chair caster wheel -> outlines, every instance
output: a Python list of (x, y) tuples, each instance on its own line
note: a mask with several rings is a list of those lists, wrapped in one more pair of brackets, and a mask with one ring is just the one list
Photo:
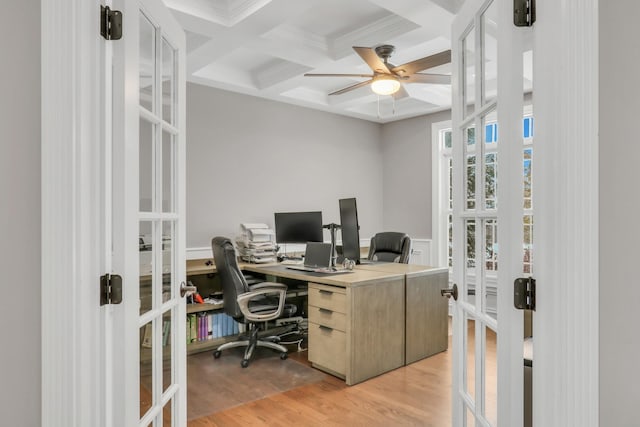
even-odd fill
[(220, 357), (221, 355), (221, 351), (217, 350), (215, 352), (214, 350), (213, 357), (216, 359)]
[(286, 360), (288, 358), (288, 354), (283, 352), (283, 353), (280, 354), (280, 359), (282, 360)]
[(241, 367), (244, 368), (248, 367), (249, 363), (249, 361), (245, 359), (244, 358), (241, 362)]

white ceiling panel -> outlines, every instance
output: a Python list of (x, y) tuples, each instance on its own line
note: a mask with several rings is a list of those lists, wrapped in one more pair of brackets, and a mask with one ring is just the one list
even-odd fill
[[(379, 96), (373, 93), (369, 85), (338, 95), (329, 93), (369, 79), (362, 77), (305, 77), (304, 73), (355, 74), (372, 74), (372, 70), (354, 50), (352, 46), (373, 47), (385, 44), (395, 45), (395, 50), (388, 60), (390, 64), (399, 65), (450, 49), (450, 24), (462, 0), (164, 0), (187, 33), (187, 80), (227, 90), (382, 123), (439, 111), (450, 107), (451, 95), (450, 85), (417, 83), (404, 83), (408, 98), (395, 100), (390, 96)], [(447, 64), (420, 72), (426, 73), (451, 74), (451, 65)]]

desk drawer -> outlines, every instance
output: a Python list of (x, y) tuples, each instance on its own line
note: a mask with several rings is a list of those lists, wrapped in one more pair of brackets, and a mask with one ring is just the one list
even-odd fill
[(325, 326), (345, 332), (346, 332), (346, 314), (337, 311), (333, 311), (328, 309), (309, 305), (308, 308), (308, 321), (316, 324)]
[(346, 297), (345, 290), (342, 288), (311, 283), (310, 282), (308, 289), (308, 305), (329, 310), (335, 312), (346, 313)]
[(309, 338), (308, 357), (309, 361), (313, 363), (342, 375), (346, 375), (346, 335), (344, 332), (309, 322)]

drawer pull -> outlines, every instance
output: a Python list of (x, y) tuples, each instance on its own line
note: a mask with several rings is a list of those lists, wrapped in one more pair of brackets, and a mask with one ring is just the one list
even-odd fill
[(326, 290), (322, 289), (318, 291), (322, 294), (325, 294), (330, 295), (334, 293), (331, 291)]
[(333, 313), (333, 311), (325, 308), (319, 308), (319, 311), (320, 313), (331, 314)]
[(329, 331), (327, 332), (332, 332), (333, 330), (334, 329), (323, 325), (319, 325), (319, 328), (322, 330)]

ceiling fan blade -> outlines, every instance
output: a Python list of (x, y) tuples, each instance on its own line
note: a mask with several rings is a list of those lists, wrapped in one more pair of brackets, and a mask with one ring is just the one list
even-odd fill
[(405, 98), (410, 97), (409, 93), (406, 90), (403, 85), (401, 85), (399, 90), (392, 95), (395, 100), (399, 100)]
[(404, 82), (413, 83), (419, 83), (442, 84), (451, 84), (451, 75), (435, 74), (428, 74), (416, 73), (403, 80)]
[(414, 74), (414, 73), (441, 65), (446, 64), (451, 62), (451, 50), (447, 50), (430, 56), (413, 61), (400, 65), (394, 67), (391, 71), (401, 76)]
[(362, 77), (371, 78), (374, 76), (371, 74), (334, 74), (314, 73), (305, 73), (304, 76), (321, 77)]
[(358, 54), (368, 65), (374, 72), (390, 74), (390, 71), (386, 64), (384, 63), (376, 53), (374, 49), (367, 47), (360, 47), (354, 46), (353, 48)]
[(330, 95), (337, 95), (345, 93), (358, 88), (361, 87), (365, 86), (371, 83), (372, 79), (366, 81), (357, 83), (353, 85), (352, 85), (331, 93), (328, 94)]

